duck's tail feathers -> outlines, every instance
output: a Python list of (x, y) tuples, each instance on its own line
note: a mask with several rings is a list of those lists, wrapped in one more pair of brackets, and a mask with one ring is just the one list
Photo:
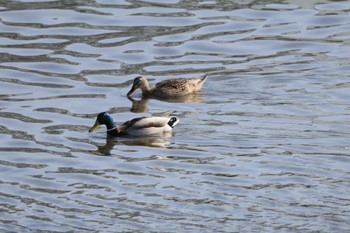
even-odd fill
[(175, 117), (171, 117), (167, 124), (172, 128), (178, 124), (179, 123), (179, 119)]
[(206, 74), (200, 77), (202, 83), (204, 83), (208, 77), (208, 75)]
[(204, 76), (200, 76), (198, 81), (198, 79), (197, 78), (196, 91), (200, 91), (204, 83), (208, 77), (207, 75), (202, 75)]

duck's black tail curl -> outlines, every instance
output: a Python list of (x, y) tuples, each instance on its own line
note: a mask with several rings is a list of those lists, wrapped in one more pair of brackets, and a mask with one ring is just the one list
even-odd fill
[(175, 117), (172, 117), (168, 122), (167, 124), (171, 127), (173, 128), (173, 127), (179, 123), (179, 119)]

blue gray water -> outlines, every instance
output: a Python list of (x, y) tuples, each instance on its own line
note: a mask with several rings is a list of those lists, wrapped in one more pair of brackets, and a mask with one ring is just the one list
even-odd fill
[[(0, 2), (0, 232), (279, 232), (347, 232), (350, 228), (350, 156), (349, 152), (350, 124), (350, 3), (346, 1), (234, 1), (126, 0), (54, 1), (25, 0)], [(87, 132), (99, 112), (109, 111), (118, 123), (134, 117), (152, 114), (175, 109), (174, 115), (181, 119), (170, 138), (123, 138), (108, 140), (102, 127), (92, 134)], [(200, 94), (180, 100), (168, 101), (141, 99), (139, 91), (131, 101), (126, 96), (134, 78), (141, 74), (150, 79), (152, 83), (174, 77), (192, 77), (206, 74), (210, 75)]]

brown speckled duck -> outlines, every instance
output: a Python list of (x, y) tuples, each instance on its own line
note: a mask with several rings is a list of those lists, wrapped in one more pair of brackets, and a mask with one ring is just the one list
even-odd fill
[(179, 97), (187, 95), (199, 91), (202, 87), (204, 83), (207, 78), (207, 74), (198, 78), (180, 78), (164, 80), (158, 83), (154, 86), (150, 86), (148, 81), (144, 76), (139, 76), (134, 79), (133, 85), (131, 89), (127, 94), (129, 96), (133, 94), (140, 87), (143, 96), (148, 97), (168, 98), (173, 97)]

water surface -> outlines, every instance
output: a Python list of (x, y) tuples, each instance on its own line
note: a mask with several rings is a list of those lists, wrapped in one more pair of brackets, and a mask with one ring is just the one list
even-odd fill
[[(163, 1), (38, 1), (2, 1), (0, 5), (0, 142), (0, 206), (0, 230), (6, 232), (122, 232), (346, 232), (350, 227), (350, 197), (349, 148), (350, 125), (349, 80), (350, 4), (346, 1)], [(108, 140), (102, 127), (94, 135), (87, 132), (99, 112), (109, 111), (118, 123), (134, 117), (161, 112), (175, 109), (174, 115), (181, 119), (170, 138), (122, 138)], [(139, 92), (131, 100), (126, 97), (134, 78), (141, 74), (153, 83), (172, 77), (193, 77), (205, 74), (210, 75), (200, 94), (179, 100), (165, 101), (154, 99), (142, 99)]]

